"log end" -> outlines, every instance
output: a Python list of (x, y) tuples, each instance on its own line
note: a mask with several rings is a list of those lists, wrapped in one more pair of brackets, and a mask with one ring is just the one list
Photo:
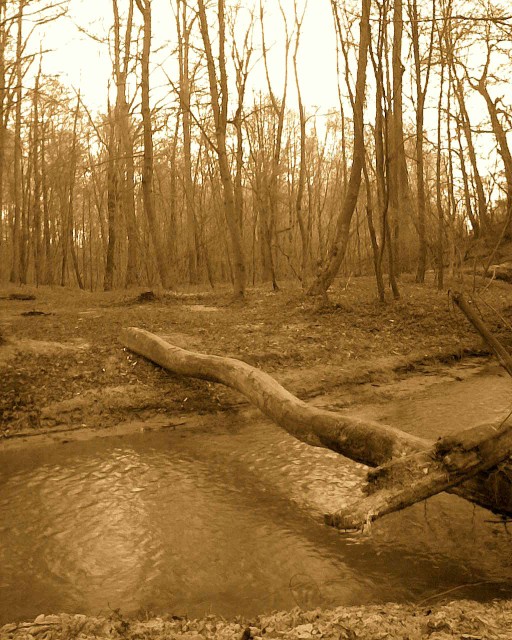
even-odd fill
[(362, 518), (361, 514), (352, 512), (347, 509), (343, 509), (333, 513), (324, 515), (324, 523), (343, 532), (354, 532), (365, 533), (369, 532), (372, 523), (374, 519), (374, 514), (370, 512), (366, 513)]

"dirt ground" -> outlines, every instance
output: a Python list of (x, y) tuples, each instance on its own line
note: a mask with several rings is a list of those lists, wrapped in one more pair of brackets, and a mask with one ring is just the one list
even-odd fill
[[(439, 365), (469, 355), (486, 355), (489, 351), (447, 294), (438, 292), (432, 283), (420, 287), (404, 276), (401, 300), (382, 305), (376, 300), (374, 284), (371, 278), (356, 278), (336, 284), (328, 304), (307, 298), (294, 286), (276, 293), (262, 287), (250, 289), (245, 303), (232, 303), (229, 289), (180, 293), (131, 291), (92, 293), (63, 288), (0, 288), (0, 449), (14, 445), (26, 447), (43, 438), (103, 435), (124, 430), (189, 425), (220, 412), (243, 411), (247, 405), (237, 393), (203, 381), (173, 376), (123, 349), (118, 340), (120, 329), (129, 325), (147, 329), (184, 348), (239, 358), (268, 372), (305, 401), (341, 389), (357, 395), (362, 383), (377, 383), (407, 376), (411, 372), (435, 369)], [(512, 602), (483, 605), (460, 601), (430, 609), (395, 605), (350, 608), (315, 612), (285, 612), (251, 622), (208, 619), (197, 621), (155, 619), (131, 622), (122, 618), (97, 619), (80, 616), (41, 616), (33, 623), (1, 627), (0, 640), (12, 638), (159, 638), (243, 638), (256, 637), (357, 639), (362, 638), (466, 638), (512, 638)], [(506, 346), (512, 346), (512, 285), (495, 281), (474, 299), (487, 324)]]
[[(297, 288), (274, 293), (259, 287), (249, 292), (246, 303), (231, 303), (229, 290), (141, 296), (142, 291), (92, 293), (63, 288), (0, 288), (0, 376), (3, 382), (0, 403), (0, 439), (64, 429), (103, 429), (125, 422), (155, 419), (174, 423), (192, 415), (235, 410), (244, 402), (241, 397), (219, 386), (193, 379), (184, 379), (171, 375), (123, 349), (117, 340), (121, 327), (135, 326), (160, 334), (174, 344), (189, 349), (239, 358), (266, 371), (303, 399), (364, 382), (385, 379), (470, 354), (486, 354), (487, 348), (446, 294), (437, 292), (433, 286), (419, 286), (407, 281), (402, 282), (403, 299), (383, 305), (376, 302), (373, 281), (359, 277), (334, 289), (328, 306), (303, 297)], [(495, 281), (476, 302), (486, 321), (505, 344), (512, 344), (512, 286)]]

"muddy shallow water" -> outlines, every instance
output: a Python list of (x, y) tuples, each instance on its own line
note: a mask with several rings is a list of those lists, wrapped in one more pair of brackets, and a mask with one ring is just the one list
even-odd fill
[[(248, 427), (225, 415), (226, 424), (214, 433), (166, 431), (0, 452), (0, 622), (30, 618), (42, 612), (106, 613), (119, 607), (126, 613), (146, 610), (195, 616), (210, 612), (225, 616), (250, 615), (276, 609), (399, 601), (419, 602), (442, 592), (466, 598), (512, 597), (512, 534), (490, 514), (454, 496), (442, 495), (376, 523), (370, 536), (341, 534), (324, 526), (320, 516), (354, 499), (366, 469), (331, 452), (305, 446), (265, 420)], [(365, 407), (361, 412), (429, 438), (506, 415), (512, 400), (512, 383), (494, 369), (458, 380), (448, 378), (429, 386), (396, 384), (397, 398)]]

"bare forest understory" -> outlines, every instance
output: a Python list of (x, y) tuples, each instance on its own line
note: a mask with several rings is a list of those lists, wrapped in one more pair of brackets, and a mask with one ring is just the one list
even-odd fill
[[(349, 407), (386, 399), (385, 382), (415, 377), (469, 356), (489, 356), (489, 349), (445, 293), (437, 291), (434, 282), (416, 286), (408, 275), (403, 277), (401, 299), (385, 305), (378, 303), (372, 278), (353, 278), (335, 283), (328, 302), (310, 298), (292, 287), (275, 293), (261, 287), (250, 290), (244, 302), (234, 302), (230, 288), (182, 293), (136, 290), (91, 293), (65, 288), (6, 287), (0, 291), (0, 376), (3, 384), (0, 399), (0, 449), (37, 446), (54, 440), (56, 447), (70, 440), (153, 429), (215, 429), (219, 415), (237, 414), (239, 420), (252, 420), (257, 415), (241, 395), (223, 386), (201, 380), (172, 375), (124, 349), (118, 340), (122, 328), (132, 326), (146, 329), (185, 349), (235, 358), (266, 371), (299, 398), (320, 407)], [(119, 613), (106, 620), (81, 616), (40, 616), (36, 622), (0, 628), (0, 638), (182, 638), (249, 638), (258, 636), (292, 638), (322, 637), (327, 638), (511, 638), (512, 604), (505, 601), (488, 606), (461, 601), (441, 606), (451, 598), (449, 594), (420, 608), (394, 605), (349, 608), (309, 613), (294, 611), (248, 621), (154, 619), (142, 621), (126, 620)], [(473, 301), (490, 329), (510, 351), (512, 344), (512, 286), (495, 280)]]

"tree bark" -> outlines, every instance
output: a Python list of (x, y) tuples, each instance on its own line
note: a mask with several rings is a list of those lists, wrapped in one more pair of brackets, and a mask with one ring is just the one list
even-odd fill
[(191, 46), (190, 41), (190, 32), (192, 24), (187, 15), (187, 1), (177, 0), (176, 22), (178, 37), (178, 50), (180, 89), (179, 95), (182, 118), (183, 144), (183, 177), (184, 183), (186, 218), (186, 247), (188, 280), (191, 285), (199, 283), (197, 245), (197, 224), (194, 197), (194, 187), (192, 175), (192, 150), (191, 101), (191, 84), (189, 59)]
[(133, 0), (129, 0), (125, 32), (123, 53), (121, 49), (121, 27), (118, 6), (118, 0), (112, 0), (114, 19), (114, 55), (113, 62), (116, 87), (116, 121), (121, 153), (121, 160), (120, 164), (122, 180), (121, 205), (125, 217), (128, 242), (127, 249), (127, 262), (125, 284), (127, 288), (139, 283), (139, 277), (137, 256), (138, 248), (138, 236), (135, 203), (135, 177), (133, 141), (130, 124), (130, 112), (127, 97), (127, 81), (133, 21)]
[(13, 238), (12, 237), (13, 248), (10, 281), (17, 284), (20, 283), (22, 255), (22, 230), (21, 226), (22, 190), (22, 151), (21, 128), (22, 87), (23, 77), (22, 67), (23, 33), (23, 12), (27, 0), (19, 0), (17, 22), (16, 57), (15, 68), (16, 66), (16, 91), (15, 89), (16, 100), (14, 134), (13, 173), (14, 213)]
[(217, 0), (218, 12), (217, 17), (219, 33), (218, 72), (215, 57), (213, 53), (206, 8), (204, 0), (198, 0), (198, 9), (200, 29), (205, 51), (210, 91), (210, 99), (215, 125), (215, 147), (223, 192), (225, 218), (227, 223), (233, 256), (233, 286), (235, 298), (244, 298), (246, 283), (246, 268), (240, 221), (241, 216), (235, 198), (234, 182), (228, 154), (227, 130), (228, 118), (228, 106), (229, 96), (225, 49), (226, 40), (225, 25), (225, 0)]
[(41, 182), (40, 159), (40, 136), (39, 115), (40, 87), (42, 56), (41, 54), (38, 72), (36, 76), (33, 97), (33, 142), (32, 147), (33, 165), (34, 181), (33, 204), (34, 237), (33, 241), (34, 267), (36, 286), (39, 286), (42, 280), (42, 245), (41, 222)]
[(119, 145), (115, 133), (115, 127), (113, 114), (109, 108), (108, 122), (107, 165), (107, 209), (108, 241), (106, 251), (106, 257), (103, 287), (104, 291), (112, 291), (114, 284), (114, 280), (116, 256), (118, 213), (118, 202), (119, 198), (118, 187), (118, 159)]
[(509, 146), (506, 132), (498, 116), (499, 110), (496, 101), (490, 96), (487, 85), (487, 77), (483, 76), (475, 87), (480, 94), (485, 100), (489, 115), (493, 132), (497, 140), (499, 153), (503, 161), (505, 172), (505, 176), (507, 187), (507, 226), (505, 236), (509, 238), (512, 233), (512, 223), (511, 219), (512, 207), (512, 153)]
[(512, 376), (512, 357), (498, 340), (494, 337), (485, 324), (478, 316), (473, 309), (470, 303), (461, 292), (451, 292), (452, 299), (493, 351), (503, 368)]
[(164, 289), (171, 289), (172, 285), (169, 262), (164, 249), (156, 216), (153, 186), (154, 160), (153, 141), (149, 89), (150, 77), (149, 66), (152, 31), (152, 23), (151, 4), (150, 0), (136, 0), (137, 6), (143, 17), (143, 46), (141, 64), (141, 108), (143, 124), (143, 167), (142, 182), (144, 207), (161, 283)]
[(512, 423), (507, 423), (497, 430), (495, 425), (485, 425), (463, 431), (439, 440), (428, 450), (399, 459), (381, 467), (369, 474), (368, 497), (333, 514), (325, 516), (326, 523), (340, 529), (362, 529), (378, 518), (411, 505), (457, 485), (481, 472), (486, 471), (510, 457), (512, 453)]
[(306, 287), (309, 260), (310, 242), (308, 228), (303, 210), (303, 203), (306, 175), (306, 145), (307, 141), (306, 128), (306, 114), (303, 102), (298, 72), (298, 64), (297, 59), (300, 41), (301, 31), (304, 14), (299, 19), (297, 5), (295, 1), (294, 5), (295, 17), (295, 45), (293, 57), (293, 65), (298, 104), (299, 122), (299, 129), (300, 133), (298, 143), (300, 145), (299, 166), (297, 181), (297, 189), (295, 201), (295, 212), (299, 228), (301, 240), (301, 262), (300, 273), (302, 288)]
[(469, 115), (465, 103), (464, 89), (461, 80), (457, 77), (455, 68), (453, 74), (455, 81), (454, 85), (455, 93), (458, 102), (461, 122), (467, 144), (467, 149), (471, 164), (472, 172), (477, 196), (478, 214), (478, 226), (474, 230), (476, 238), (479, 234), (479, 229), (481, 225), (488, 233), (490, 225), (487, 208), (487, 203), (482, 178), (479, 170)]
[(416, 283), (424, 283), (427, 261), (426, 211), (425, 177), (424, 172), (424, 150), (423, 146), (424, 130), (424, 108), (432, 64), (432, 52), (434, 48), (435, 0), (432, 3), (432, 23), (430, 35), (430, 46), (424, 83), (422, 85), (421, 66), (419, 19), (417, 0), (409, 0), (408, 7), (412, 33), (412, 46), (414, 59), (416, 96), (417, 100), (416, 111), (416, 139), (415, 143), (416, 159), (416, 182), (418, 234), (418, 262), (416, 274)]
[(366, 85), (368, 51), (371, 37), (370, 22), (370, 12), (371, 0), (362, 0), (362, 14), (360, 24), (360, 37), (354, 109), (354, 140), (352, 165), (347, 189), (341, 211), (337, 220), (335, 236), (327, 264), (320, 272), (307, 292), (311, 295), (321, 295), (326, 293), (334, 280), (342, 264), (346, 251), (349, 238), (351, 220), (356, 207), (362, 178), (362, 170), (365, 156), (364, 137), (364, 124), (363, 120)]
[[(266, 415), (293, 436), (308, 444), (327, 448), (354, 460), (372, 466), (382, 465), (418, 452), (428, 452), (433, 443), (385, 425), (348, 417), (337, 413), (311, 407), (287, 391), (271, 376), (239, 360), (187, 351), (172, 345), (150, 332), (132, 327), (121, 330), (121, 343), (128, 349), (177, 374), (186, 375), (224, 384), (242, 393)], [(512, 516), (512, 475), (508, 465), (493, 472), (478, 473), (473, 477), (447, 490), (495, 512), (508, 516)], [(385, 476), (385, 471), (379, 470), (373, 477)]]

